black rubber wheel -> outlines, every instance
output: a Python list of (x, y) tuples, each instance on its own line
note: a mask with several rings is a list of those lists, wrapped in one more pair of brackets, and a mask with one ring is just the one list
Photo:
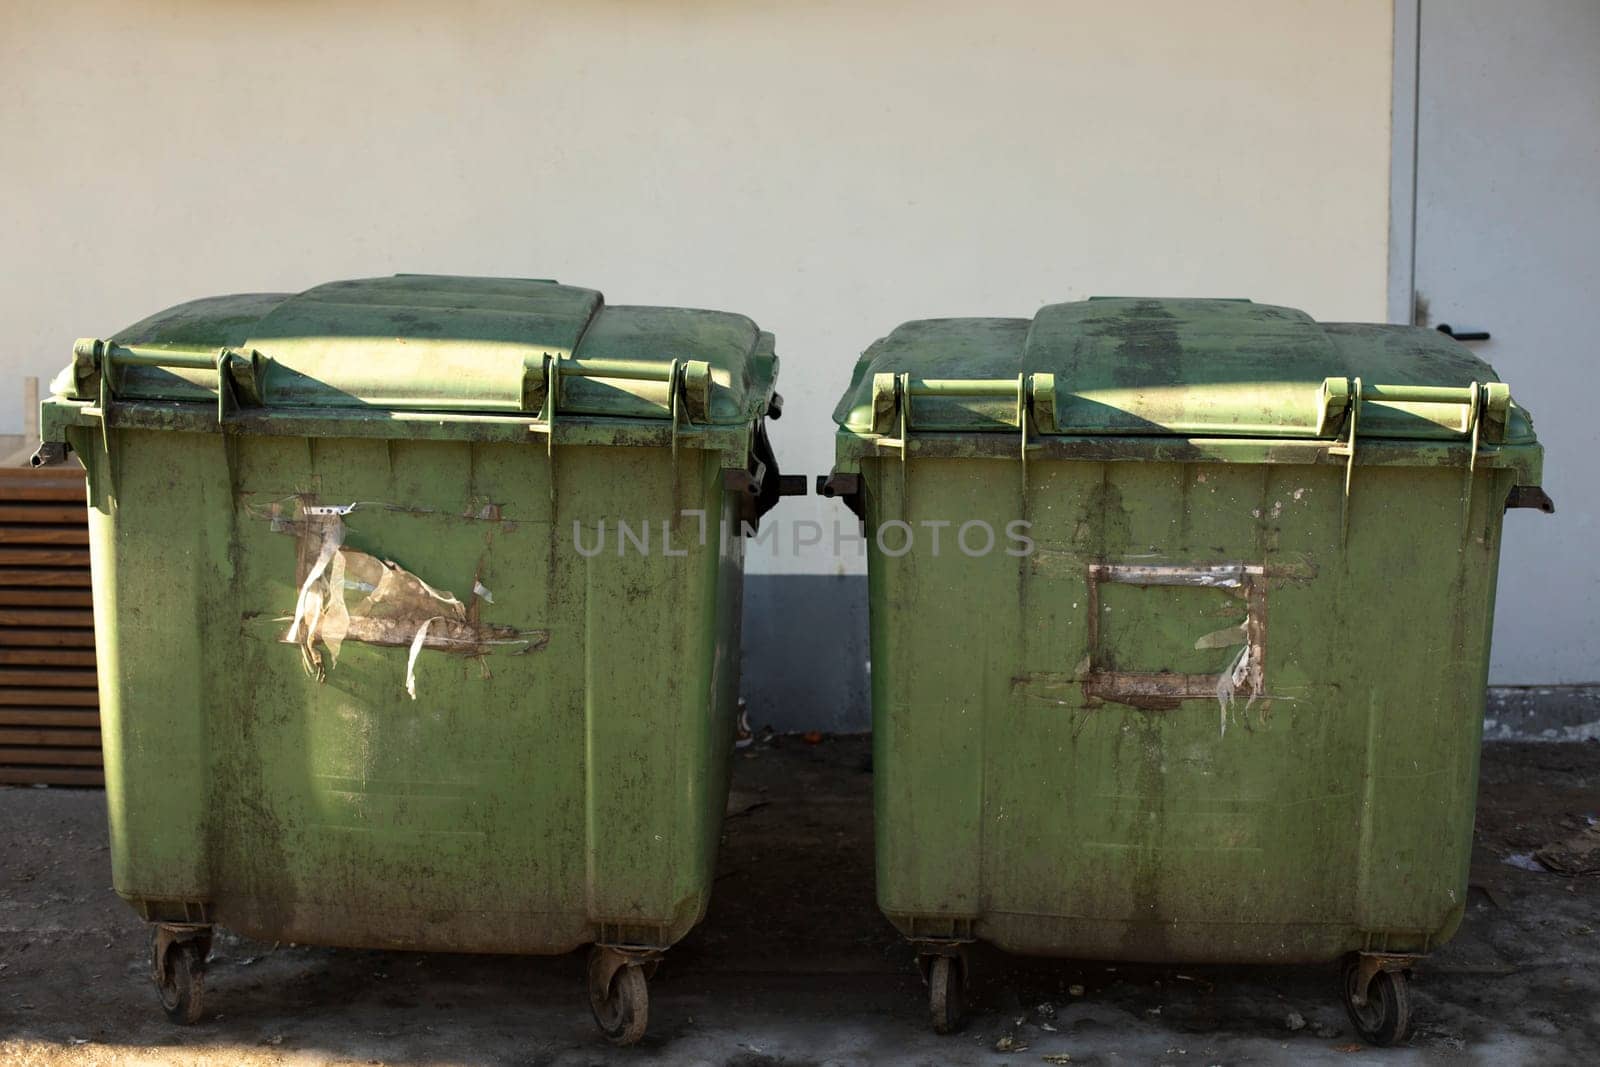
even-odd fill
[(155, 968), (157, 990), (163, 1009), (170, 1020), (181, 1025), (191, 1025), (199, 1021), (203, 1012), (205, 965), (208, 946), (202, 938), (171, 943)]
[(929, 1008), (932, 1027), (936, 1033), (946, 1034), (956, 1031), (962, 1023), (965, 1007), (963, 970), (959, 959), (948, 956), (935, 956), (930, 961), (927, 969), (929, 990)]
[(1404, 975), (1396, 971), (1380, 970), (1373, 974), (1368, 986), (1365, 1005), (1358, 1005), (1355, 1000), (1359, 969), (1358, 960), (1350, 960), (1345, 965), (1343, 973), (1343, 998), (1347, 1012), (1356, 1030), (1367, 1043), (1378, 1046), (1390, 1046), (1404, 1041), (1411, 1027), (1408, 983)]
[(591, 1009), (597, 1024), (610, 1042), (620, 1046), (632, 1045), (642, 1038), (648, 1025), (648, 983), (643, 967), (629, 963), (619, 968), (612, 977), (604, 999), (598, 998), (592, 988), (590, 996)]

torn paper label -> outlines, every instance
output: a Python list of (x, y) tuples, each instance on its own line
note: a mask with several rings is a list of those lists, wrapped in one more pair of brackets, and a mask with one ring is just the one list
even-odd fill
[(482, 656), (497, 646), (512, 646), (518, 653), (543, 648), (548, 642), (549, 632), (486, 624), (477, 617), (480, 603), (494, 603), (488, 589), (475, 579), (470, 608), (450, 591), (436, 587), (396, 563), (352, 548), (346, 542), (344, 519), (355, 505), (327, 508), (303, 504), (301, 520), (289, 525), (300, 539), (300, 564), (305, 576), (299, 581), (294, 615), (284, 640), (299, 646), (306, 673), (321, 679), (337, 662), (346, 641), (408, 649), (404, 686), (415, 700), (415, 662), (423, 648)]
[(341, 645), (349, 630), (350, 615), (345, 597), (346, 583), (346, 557), (344, 552), (335, 552), (328, 570), (328, 600), (323, 612), (318, 632), (329, 653), (330, 666), (336, 666)]

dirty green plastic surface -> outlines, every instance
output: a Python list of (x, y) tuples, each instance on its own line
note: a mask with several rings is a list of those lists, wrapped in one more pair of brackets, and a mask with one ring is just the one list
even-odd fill
[[(837, 475), (858, 475), (869, 545), (878, 901), (906, 936), (935, 942), (978, 938), (1021, 953), (1146, 961), (1311, 962), (1359, 950), (1420, 955), (1451, 935), (1464, 910), (1502, 512), (1513, 486), (1539, 484), (1541, 453), (1529, 422), (1485, 363), (1430, 330), (1315, 324), (1297, 312), (1238, 302), (1126, 300), (1057, 305), (1029, 320), (945, 320), (907, 324), (867, 351), (838, 410)], [(968, 555), (956, 537), (974, 519), (996, 531), (996, 549)], [(945, 523), (940, 553), (932, 552), (927, 523)], [(985, 536), (973, 526), (965, 545), (981, 550)], [(1006, 537), (1014, 520), (1030, 544)]]
[[(851, 385), (834, 414), (835, 422), (859, 434), (873, 429), (874, 380), (882, 375), (910, 374), (919, 381), (910, 410), (913, 427), (931, 430), (981, 430), (1017, 426), (1016, 388), (1000, 388), (1025, 373), (1037, 401), (1032, 427), (1041, 434), (1174, 435), (1279, 438), (1327, 437), (1343, 427), (1328, 409), (1339, 404), (1319, 392), (1326, 379), (1360, 380), (1373, 395), (1366, 398), (1360, 433), (1400, 439), (1458, 439), (1463, 413), (1457, 397), (1439, 394), (1494, 379), (1494, 372), (1458, 343), (1435, 331), (1355, 324), (1318, 324), (1298, 310), (1237, 300), (1097, 298), (1046, 307), (1033, 319), (928, 320), (906, 323), (875, 344), (858, 364)], [(1532, 441), (1531, 424), (1513, 407), (1502, 435), (1506, 441)], [(975, 395), (959, 383), (983, 379), (997, 386), (989, 395)]]
[[(535, 282), (405, 278), (328, 285), (297, 297), (232, 297), (183, 305), (103, 342), (81, 342), (61, 393), (44, 402), (43, 440), (68, 442), (87, 468), (103, 740), (114, 888), (151, 920), (216, 922), (260, 939), (339, 945), (530, 953), (565, 951), (588, 941), (664, 949), (705, 913), (725, 800), (739, 664), (741, 490), (725, 488), (724, 471), (744, 472), (776, 371), (770, 337), (739, 316), (650, 308), (605, 308), (596, 292)], [(333, 528), (350, 627), (334, 660), (331, 595), (310, 650), (287, 640)], [(618, 553), (617, 520), (648, 536), (651, 551)], [(238, 362), (219, 371), (157, 363), (198, 353)], [(397, 581), (395, 598), (371, 604), (362, 574)], [(574, 549), (575, 523), (591, 549), (602, 520), (612, 539), (592, 557)], [(711, 371), (695, 402), (694, 362)]]
[[(764, 412), (776, 370), (770, 339), (743, 315), (675, 308), (606, 306), (597, 291), (533, 280), (403, 275), (328, 283), (299, 294), (246, 294), (197, 300), (162, 311), (98, 344), (111, 352), (111, 383), (116, 398), (218, 403), (217, 360), (226, 362), (229, 405), (244, 423), (288, 409), (332, 420), (354, 413), (369, 433), (372, 411), (535, 414), (544, 406), (553, 363), (559, 396), (557, 412), (605, 417), (669, 417), (672, 398), (665, 381), (675, 362), (682, 377), (679, 400), (686, 420), (716, 426), (744, 426)], [(103, 356), (85, 357), (83, 342), (74, 364), (55, 383), (55, 392), (82, 400), (94, 397)]]

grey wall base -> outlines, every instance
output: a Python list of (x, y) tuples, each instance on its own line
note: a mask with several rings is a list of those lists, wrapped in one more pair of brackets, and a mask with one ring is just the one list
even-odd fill
[(757, 731), (767, 725), (778, 731), (864, 732), (871, 728), (868, 652), (867, 578), (862, 575), (745, 575), (742, 682), (751, 724)]
[(1489, 687), (1487, 701), (1484, 734), (1485, 740), (1590, 741), (1600, 740), (1600, 684), (1587, 685), (1510, 687)]

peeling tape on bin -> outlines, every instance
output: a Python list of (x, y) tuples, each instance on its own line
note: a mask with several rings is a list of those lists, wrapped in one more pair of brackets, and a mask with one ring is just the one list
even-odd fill
[(516, 646), (517, 653), (541, 649), (549, 642), (548, 630), (523, 630), (479, 621), (479, 603), (494, 603), (489, 589), (475, 579), (471, 606), (464, 605), (451, 591), (440, 589), (395, 563), (349, 547), (344, 542), (344, 519), (357, 505), (329, 507), (301, 502), (299, 522), (274, 521), (276, 527), (301, 539), (301, 559), (311, 561), (301, 582), (292, 622), (282, 640), (299, 646), (306, 673), (322, 681), (336, 664), (344, 642), (353, 641), (408, 649), (404, 678), (406, 693), (416, 700), (415, 662), (423, 648), (482, 656), (495, 646)]

